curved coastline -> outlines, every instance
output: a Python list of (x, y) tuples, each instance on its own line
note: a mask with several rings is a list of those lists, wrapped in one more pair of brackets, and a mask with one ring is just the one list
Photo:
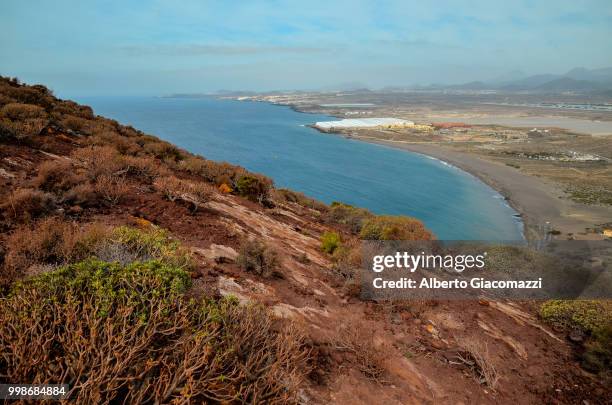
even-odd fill
[[(567, 199), (562, 188), (558, 186), (499, 163), (483, 159), (475, 155), (453, 150), (437, 143), (420, 143), (396, 141), (388, 141), (351, 135), (350, 139), (386, 146), (414, 153), (418, 153), (447, 163), (475, 177), (500, 194), (515, 212), (520, 215), (523, 226), (522, 232), (525, 239), (538, 239), (546, 237), (546, 233), (552, 230), (559, 231), (573, 238), (579, 235), (578, 239), (601, 239), (596, 234), (587, 235), (584, 230), (609, 221), (612, 216), (612, 207), (586, 205)], [(278, 105), (285, 105), (297, 112), (306, 113), (299, 105), (275, 103)], [(332, 113), (330, 116), (341, 117)]]
[(560, 187), (545, 182), (539, 178), (522, 173), (516, 169), (463, 152), (455, 151), (438, 144), (424, 144), (402, 142), (384, 141), (353, 137), (361, 141), (383, 145), (415, 153), (426, 155), (446, 162), (474, 176), (495, 190), (504, 197), (510, 206), (521, 215), (524, 227), (523, 234), (526, 239), (536, 239), (546, 237), (545, 232), (555, 230), (574, 236), (584, 232), (588, 228), (598, 223), (603, 223), (609, 217), (612, 210), (606, 207), (590, 206), (574, 202), (563, 197), (563, 191)]

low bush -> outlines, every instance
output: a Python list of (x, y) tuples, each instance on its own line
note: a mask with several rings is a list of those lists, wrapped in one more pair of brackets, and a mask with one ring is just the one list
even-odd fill
[(329, 254), (333, 254), (337, 248), (341, 246), (341, 240), (340, 235), (336, 232), (324, 232), (321, 238), (321, 247), (323, 251)]
[(348, 229), (348, 231), (356, 235), (360, 232), (366, 220), (374, 216), (372, 213), (366, 209), (356, 207), (346, 204), (338, 202), (333, 202), (324, 217), (324, 219), (327, 223), (345, 225)]
[(139, 180), (145, 183), (151, 183), (155, 179), (162, 176), (169, 176), (169, 171), (162, 166), (155, 160), (149, 157), (143, 157), (123, 156), (124, 168), (125, 168), (127, 175), (136, 177)]
[(93, 187), (94, 192), (106, 203), (110, 205), (116, 205), (128, 194), (130, 187), (124, 178), (120, 176), (115, 176), (101, 175), (96, 181)]
[(243, 242), (239, 250), (237, 261), (242, 270), (256, 274), (265, 277), (269, 277), (278, 275), (277, 270), (279, 266), (279, 262), (277, 253), (261, 241), (252, 240), (248, 240)]
[(129, 262), (136, 261), (145, 261), (154, 259), (181, 269), (189, 269), (193, 267), (193, 262), (191, 256), (187, 250), (183, 248), (179, 242), (171, 237), (166, 230), (153, 226), (147, 229), (140, 229), (124, 226), (122, 226), (114, 229), (108, 242), (112, 245), (120, 246), (123, 253), (131, 258)]
[(612, 368), (612, 301), (606, 300), (551, 300), (545, 302), (540, 308), (540, 316), (546, 321), (567, 330), (577, 330), (587, 335), (581, 356), (583, 361), (583, 366), (587, 369), (594, 372), (609, 372)]
[(36, 105), (19, 103), (10, 103), (3, 106), (0, 110), (0, 116), (7, 118), (13, 121), (24, 121), (28, 119), (46, 118), (47, 114), (43, 108)]
[(191, 204), (194, 212), (202, 205), (211, 200), (214, 192), (211, 186), (202, 182), (195, 182), (179, 179), (174, 176), (169, 176), (165, 177), (161, 177), (155, 180), (154, 187), (164, 195), (164, 197), (171, 201), (183, 201)]
[(74, 151), (72, 155), (77, 164), (82, 166), (86, 171), (88, 178), (93, 181), (97, 180), (101, 176), (113, 176), (122, 171), (125, 167), (125, 162), (115, 148), (108, 146), (94, 146), (92, 147), (80, 148)]
[(61, 159), (63, 160), (52, 160), (43, 162), (39, 167), (37, 175), (33, 182), (34, 186), (45, 191), (60, 194), (77, 185), (83, 183), (85, 180), (84, 176), (77, 174), (74, 167), (71, 162)]
[(389, 351), (387, 347), (381, 347), (377, 345), (374, 339), (374, 330), (365, 327), (355, 322), (351, 322), (340, 327), (338, 332), (338, 336), (334, 342), (331, 342), (332, 349), (347, 353), (356, 366), (365, 377), (377, 383), (382, 383), (386, 382), (384, 378), (386, 371), (386, 362), (389, 357)]
[(7, 251), (3, 274), (7, 276), (3, 284), (7, 283), (26, 274), (31, 266), (56, 266), (75, 261), (79, 261), (93, 255), (99, 244), (108, 237), (109, 233), (105, 227), (97, 224), (90, 224), (82, 226), (55, 218), (47, 218), (32, 225), (18, 228), (9, 236), (6, 243)]
[(146, 143), (143, 148), (144, 153), (151, 155), (162, 160), (167, 160), (175, 162), (183, 160), (185, 157), (184, 153), (177, 147), (167, 142), (156, 140), (158, 141)]
[(55, 200), (53, 195), (36, 189), (15, 189), (0, 205), (0, 209), (4, 214), (5, 218), (10, 221), (20, 223), (26, 223), (47, 213), (54, 208)]
[(365, 221), (359, 235), (361, 239), (366, 240), (433, 240), (433, 235), (424, 227), (423, 223), (416, 219), (402, 216), (374, 216)]
[(291, 190), (282, 188), (283, 189), (274, 189), (272, 193), (272, 197), (274, 201), (280, 202), (284, 202), (295, 203), (302, 206), (306, 208), (312, 209), (323, 213), (328, 211), (328, 207), (323, 203), (311, 198), (300, 192), (296, 192)]
[(231, 300), (197, 302), (185, 299), (184, 294), (191, 281), (185, 270), (155, 262), (139, 263), (126, 266), (95, 261), (87, 261), (59, 269), (16, 284), (7, 298), (0, 302), (0, 373), (9, 381), (34, 381), (38, 383), (70, 384), (70, 400), (80, 403), (297, 403), (297, 387), (307, 370), (307, 357), (302, 338), (293, 331), (276, 327), (270, 313), (258, 306), (239, 306)]
[(98, 206), (101, 198), (94, 186), (88, 182), (78, 184), (68, 190), (63, 194), (62, 198), (62, 202), (73, 206), (90, 207)]
[(272, 180), (262, 175), (250, 174), (239, 177), (235, 184), (235, 189), (237, 190), (238, 194), (251, 200), (261, 203), (268, 199), (271, 189), (272, 191), (273, 184)]
[(333, 257), (333, 270), (342, 276), (344, 280), (344, 289), (347, 295), (353, 297), (358, 297), (361, 292), (361, 278), (362, 254), (360, 241), (355, 239), (346, 241), (334, 250)]

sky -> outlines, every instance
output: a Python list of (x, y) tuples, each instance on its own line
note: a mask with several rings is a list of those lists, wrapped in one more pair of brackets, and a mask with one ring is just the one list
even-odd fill
[(612, 1), (608, 0), (526, 0), (350, 1), (317, 0), (285, 1), (179, 0), (137, 1), (1, 0), (0, 5), (0, 75), (17, 77), (26, 82), (46, 84), (61, 96), (128, 95), (153, 95), (210, 92), (221, 90), (249, 90), (332, 89), (347, 83), (357, 83), (373, 88), (495, 80), (517, 70), (527, 74), (562, 73), (575, 67), (598, 68), (612, 66)]

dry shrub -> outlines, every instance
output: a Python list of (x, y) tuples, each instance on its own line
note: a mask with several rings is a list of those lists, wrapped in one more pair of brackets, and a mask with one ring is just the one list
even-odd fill
[(346, 241), (334, 251), (333, 258), (333, 269), (343, 277), (344, 281), (344, 290), (349, 296), (356, 297), (360, 296), (361, 288), (362, 254), (360, 240), (352, 239)]
[(3, 106), (0, 110), (0, 116), (5, 117), (13, 121), (23, 121), (28, 119), (45, 118), (47, 117), (47, 113), (45, 112), (44, 108), (34, 105), (30, 104), (14, 103), (10, 103)]
[(365, 222), (374, 215), (366, 209), (356, 207), (346, 204), (338, 202), (333, 202), (323, 217), (326, 222), (332, 224), (338, 224), (347, 227), (349, 232), (356, 235), (360, 232)]
[(94, 147), (81, 148), (74, 151), (72, 155), (76, 162), (85, 168), (88, 178), (95, 181), (101, 176), (113, 176), (120, 172), (124, 167), (124, 162), (115, 148), (108, 146), (92, 146)]
[(433, 234), (425, 228), (422, 222), (414, 218), (402, 216), (375, 216), (366, 220), (360, 232), (360, 238), (364, 240), (430, 240), (434, 239)]
[(348, 353), (359, 370), (368, 378), (378, 383), (385, 383), (384, 376), (386, 371), (385, 364), (389, 356), (389, 349), (383, 345), (377, 345), (374, 339), (375, 329), (369, 328), (364, 325), (353, 322), (344, 325), (339, 329), (337, 337), (331, 343), (331, 347), (336, 350)]
[(123, 177), (115, 176), (101, 175), (96, 181), (93, 188), (96, 193), (103, 199), (103, 201), (111, 205), (115, 205), (119, 203), (124, 196), (128, 194), (130, 188), (127, 182)]
[(67, 190), (81, 183), (85, 180), (84, 177), (75, 173), (75, 169), (70, 161), (62, 160), (51, 160), (43, 162), (39, 167), (37, 176), (33, 182), (34, 186), (48, 192), (58, 194)]
[(154, 156), (162, 160), (177, 161), (183, 160), (185, 156), (183, 152), (177, 147), (167, 142), (161, 141), (157, 139), (155, 141), (146, 143), (143, 148), (144, 153)]
[(196, 156), (191, 156), (180, 163), (180, 168), (190, 173), (191, 174), (200, 176), (207, 181), (212, 182), (218, 185), (225, 183), (231, 186), (234, 186), (235, 179), (247, 173), (244, 168), (225, 162), (215, 162)]
[(271, 194), (272, 194), (272, 199), (277, 202), (281, 202), (294, 203), (304, 207), (318, 211), (324, 213), (328, 211), (328, 206), (323, 203), (312, 198), (308, 197), (304, 194), (300, 192), (296, 192), (288, 189), (274, 189)]
[(8, 103), (0, 108), (0, 131), (4, 137), (22, 139), (37, 135), (45, 128), (48, 123), (48, 117), (44, 108), (32, 104), (12, 103)]
[(66, 222), (56, 218), (47, 218), (32, 225), (18, 228), (10, 235), (6, 243), (7, 249), (5, 260), (5, 273), (11, 275), (11, 279), (25, 274), (31, 266), (40, 265), (59, 265), (85, 259), (94, 253), (97, 245), (109, 235), (109, 231), (104, 226), (97, 224), (91, 224), (80, 226), (75, 223)]
[(74, 101), (68, 100), (57, 100), (53, 107), (53, 111), (58, 114), (65, 115), (70, 115), (90, 120), (94, 118), (93, 110), (88, 106), (80, 105)]
[(95, 261), (88, 261), (43, 274), (14, 286), (8, 299), (0, 301), (0, 373), (9, 381), (27, 381), (39, 384), (70, 384), (70, 399), (76, 403), (262, 403), (281, 404), (297, 402), (297, 389), (304, 376), (308, 354), (299, 335), (284, 328), (279, 331), (268, 311), (258, 306), (239, 307), (233, 300), (198, 302), (182, 297), (190, 282), (188, 272), (154, 262), (142, 263), (125, 266)]
[(179, 179), (174, 176), (169, 176), (165, 177), (161, 177), (155, 180), (154, 187), (164, 195), (164, 197), (171, 201), (183, 201), (188, 203), (191, 205), (194, 212), (202, 205), (211, 200), (213, 195), (213, 189), (210, 185), (200, 182), (195, 182)]
[(70, 115), (62, 116), (61, 124), (66, 128), (72, 131), (79, 132), (87, 132), (87, 127), (89, 123), (89, 120), (83, 118)]
[(120, 154), (132, 156), (138, 154), (142, 149), (141, 147), (134, 139), (123, 136), (119, 134), (113, 129), (109, 129), (105, 127), (93, 126), (92, 130), (93, 136), (87, 139), (92, 145), (99, 146), (114, 146)]
[(125, 156), (124, 161), (125, 169), (128, 175), (137, 177), (138, 179), (147, 183), (151, 183), (155, 178), (166, 175), (169, 175), (169, 171), (152, 158), (148, 157), (139, 157)]
[(477, 342), (476, 340), (467, 339), (459, 343), (460, 349), (456, 356), (457, 362), (469, 368), (478, 382), (485, 385), (493, 390), (496, 388), (499, 378), (496, 370), (491, 360), (486, 343)]
[(237, 261), (242, 270), (256, 274), (263, 277), (280, 276), (278, 272), (279, 263), (278, 254), (274, 250), (267, 246), (264, 242), (255, 240), (246, 240), (241, 244)]
[(39, 190), (31, 189), (17, 189), (12, 192), (0, 206), (0, 210), (3, 210), (5, 216), (8, 220), (20, 223), (25, 223), (30, 221), (47, 213), (54, 208), (55, 200), (53, 195)]
[(62, 198), (62, 202), (66, 203), (70, 205), (90, 207), (98, 205), (100, 197), (94, 186), (91, 183), (88, 182), (84, 183), (78, 184), (65, 192)]

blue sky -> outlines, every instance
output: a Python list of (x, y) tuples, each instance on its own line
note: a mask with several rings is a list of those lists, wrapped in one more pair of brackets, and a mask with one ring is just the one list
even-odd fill
[(330, 87), (347, 82), (359, 82), (372, 87), (490, 80), (516, 69), (528, 74), (561, 73), (578, 66), (593, 68), (612, 66), (612, 0), (472, 1), (265, 1), (71, 1), (3, 0), (0, 4), (0, 74), (20, 77), (24, 81), (45, 83), (62, 96), (153, 94), (230, 90), (313, 89)]

